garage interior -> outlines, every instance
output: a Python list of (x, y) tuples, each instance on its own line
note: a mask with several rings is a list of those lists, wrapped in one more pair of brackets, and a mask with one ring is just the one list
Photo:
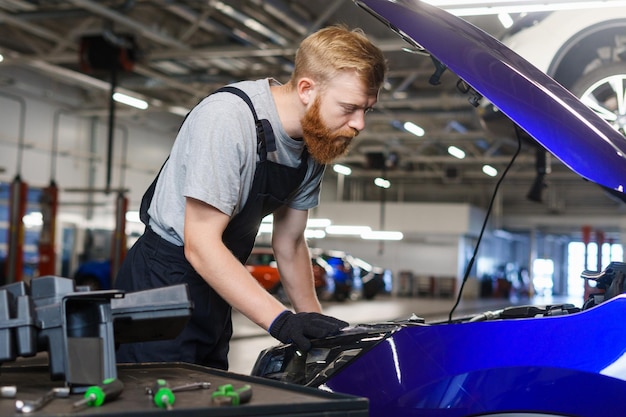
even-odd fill
[[(363, 300), (357, 293), (345, 301), (323, 300), (327, 311), (353, 323), (387, 320), (412, 314), (443, 318), (460, 296), (462, 313), (532, 302), (582, 302), (589, 289), (579, 276), (584, 266), (597, 270), (611, 261), (621, 261), (621, 246), (626, 226), (624, 196), (585, 180), (526, 135), (521, 135), (521, 149), (495, 194), (498, 181), (518, 150), (513, 124), (487, 101), (462, 91), (456, 75), (437, 66), (430, 56), (397, 36), (349, 0), (238, 0), (234, 1), (156, 0), (0, 0), (0, 216), (0, 232), (8, 236), (0, 242), (0, 257), (5, 258), (3, 282), (27, 281), (41, 275), (72, 277), (82, 262), (105, 259), (118, 268), (126, 248), (140, 235), (144, 226), (128, 216), (137, 212), (143, 194), (167, 156), (186, 112), (213, 90), (234, 81), (272, 77), (283, 83), (288, 80), (299, 41), (319, 28), (336, 23), (359, 28), (386, 54), (390, 71), (379, 100), (348, 154), (336, 162), (350, 172), (326, 168), (320, 205), (309, 216), (336, 226), (365, 226), (371, 230), (401, 232), (401, 240), (361, 239), (357, 236), (326, 233), (310, 235), (311, 248), (343, 251), (388, 272), (386, 285), (374, 300)], [(504, 28), (493, 2), (476, 2), (467, 7), (460, 1), (441, 5), (499, 40), (542, 20), (550, 11), (521, 12), (511, 5), (512, 28)], [(235, 337), (232, 348), (232, 371), (247, 373), (260, 351), (275, 341), (235, 312)], [(509, 280), (524, 270), (540, 283), (546, 270), (536, 271), (537, 261), (550, 260), (549, 285), (520, 294), (508, 288), (503, 296), (495, 296), (497, 279)], [(32, 225), (21, 222), (26, 238), (16, 256), (12, 232), (12, 186), (21, 183), (25, 214), (37, 214)], [(115, 92), (140, 99), (143, 110), (112, 99)], [(55, 187), (55, 213), (45, 212), (46, 187)], [(466, 272), (487, 215), (486, 231), (471, 270)], [(550, 74), (568, 89), (575, 84), (569, 73)], [(621, 35), (615, 52), (626, 62), (626, 39)], [(488, 297), (481, 286), (483, 278), (495, 282)], [(608, 248), (594, 252), (589, 266), (587, 244)], [(427, 278), (429, 290), (420, 295), (417, 282)], [(259, 234), (258, 246), (269, 245), (270, 234)], [(451, 295), (442, 289), (446, 280), (452, 282)], [(413, 134), (407, 121), (424, 130)], [(484, 166), (495, 168), (495, 176), (486, 175)], [(389, 181), (388, 189), (376, 184), (376, 179)], [(470, 278), (461, 296), (458, 292), (465, 278)], [(42, 261), (42, 249), (53, 261)], [(471, 12), (469, 8), (486, 8), (484, 12)], [(11, 256), (20, 258), (10, 266)]]

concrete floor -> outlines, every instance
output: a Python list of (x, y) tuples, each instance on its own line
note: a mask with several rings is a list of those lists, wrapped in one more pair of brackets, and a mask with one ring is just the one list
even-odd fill
[[(377, 296), (374, 300), (348, 300), (344, 302), (323, 302), (323, 313), (339, 318), (348, 322), (352, 325), (370, 323), (374, 323), (410, 317), (413, 313), (429, 322), (446, 320), (455, 300), (447, 298), (403, 297), (388, 295)], [(233, 315), (234, 336), (231, 342), (229, 358), (230, 364), (229, 371), (246, 375), (250, 374), (257, 357), (262, 350), (280, 343), (241, 314), (235, 311)], [(578, 307), (582, 307), (582, 299), (570, 299), (566, 297), (548, 296), (536, 296), (531, 299), (525, 298), (498, 299), (494, 298), (484, 299), (465, 299), (460, 302), (455, 311), (454, 318), (487, 311), (496, 310), (513, 305), (526, 305), (530, 304), (539, 305), (570, 303)]]

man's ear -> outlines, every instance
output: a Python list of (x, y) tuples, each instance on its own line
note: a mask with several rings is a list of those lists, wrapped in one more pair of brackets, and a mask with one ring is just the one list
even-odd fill
[(317, 94), (316, 83), (312, 79), (307, 77), (304, 77), (299, 79), (296, 85), (299, 98), (304, 105), (308, 105), (309, 103), (313, 102), (316, 92)]

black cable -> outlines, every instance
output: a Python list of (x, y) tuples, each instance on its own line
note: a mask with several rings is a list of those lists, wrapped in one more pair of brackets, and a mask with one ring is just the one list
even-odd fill
[(480, 231), (478, 239), (476, 243), (473, 255), (466, 269), (457, 297), (456, 301), (449, 314), (448, 319), (448, 323), (452, 322), (452, 316), (460, 301), (462, 296), (463, 290), (475, 261), (484, 232), (499, 188), (502, 182), (521, 150), (521, 139), (522, 133), (518, 125), (515, 123), (515, 128), (518, 145), (515, 153), (496, 184)]

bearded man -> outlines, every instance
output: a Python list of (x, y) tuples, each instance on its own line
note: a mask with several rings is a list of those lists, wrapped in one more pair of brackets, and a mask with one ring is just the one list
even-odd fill
[[(348, 323), (323, 314), (315, 292), (309, 250), (304, 236), (309, 210), (318, 204), (324, 166), (347, 152), (352, 139), (365, 127), (365, 114), (376, 103), (387, 69), (383, 54), (360, 30), (334, 26), (319, 30), (303, 40), (296, 54), (294, 70), (290, 79), (284, 86), (272, 78), (240, 82), (221, 88), (200, 102), (186, 117), (179, 131), (169, 157), (143, 198), (140, 213), (147, 229), (129, 251), (115, 280), (115, 287), (129, 292), (186, 283), (194, 306), (190, 320), (179, 336), (172, 340), (122, 344), (117, 351), (117, 362), (186, 362), (228, 370), (228, 349), (232, 332), (231, 309), (235, 308), (283, 343), (293, 342), (303, 351), (310, 349), (310, 340), (338, 333)], [(283, 286), (294, 310), (290, 310), (260, 286), (244, 266), (253, 247), (261, 220), (271, 212), (274, 216), (272, 246)]]

